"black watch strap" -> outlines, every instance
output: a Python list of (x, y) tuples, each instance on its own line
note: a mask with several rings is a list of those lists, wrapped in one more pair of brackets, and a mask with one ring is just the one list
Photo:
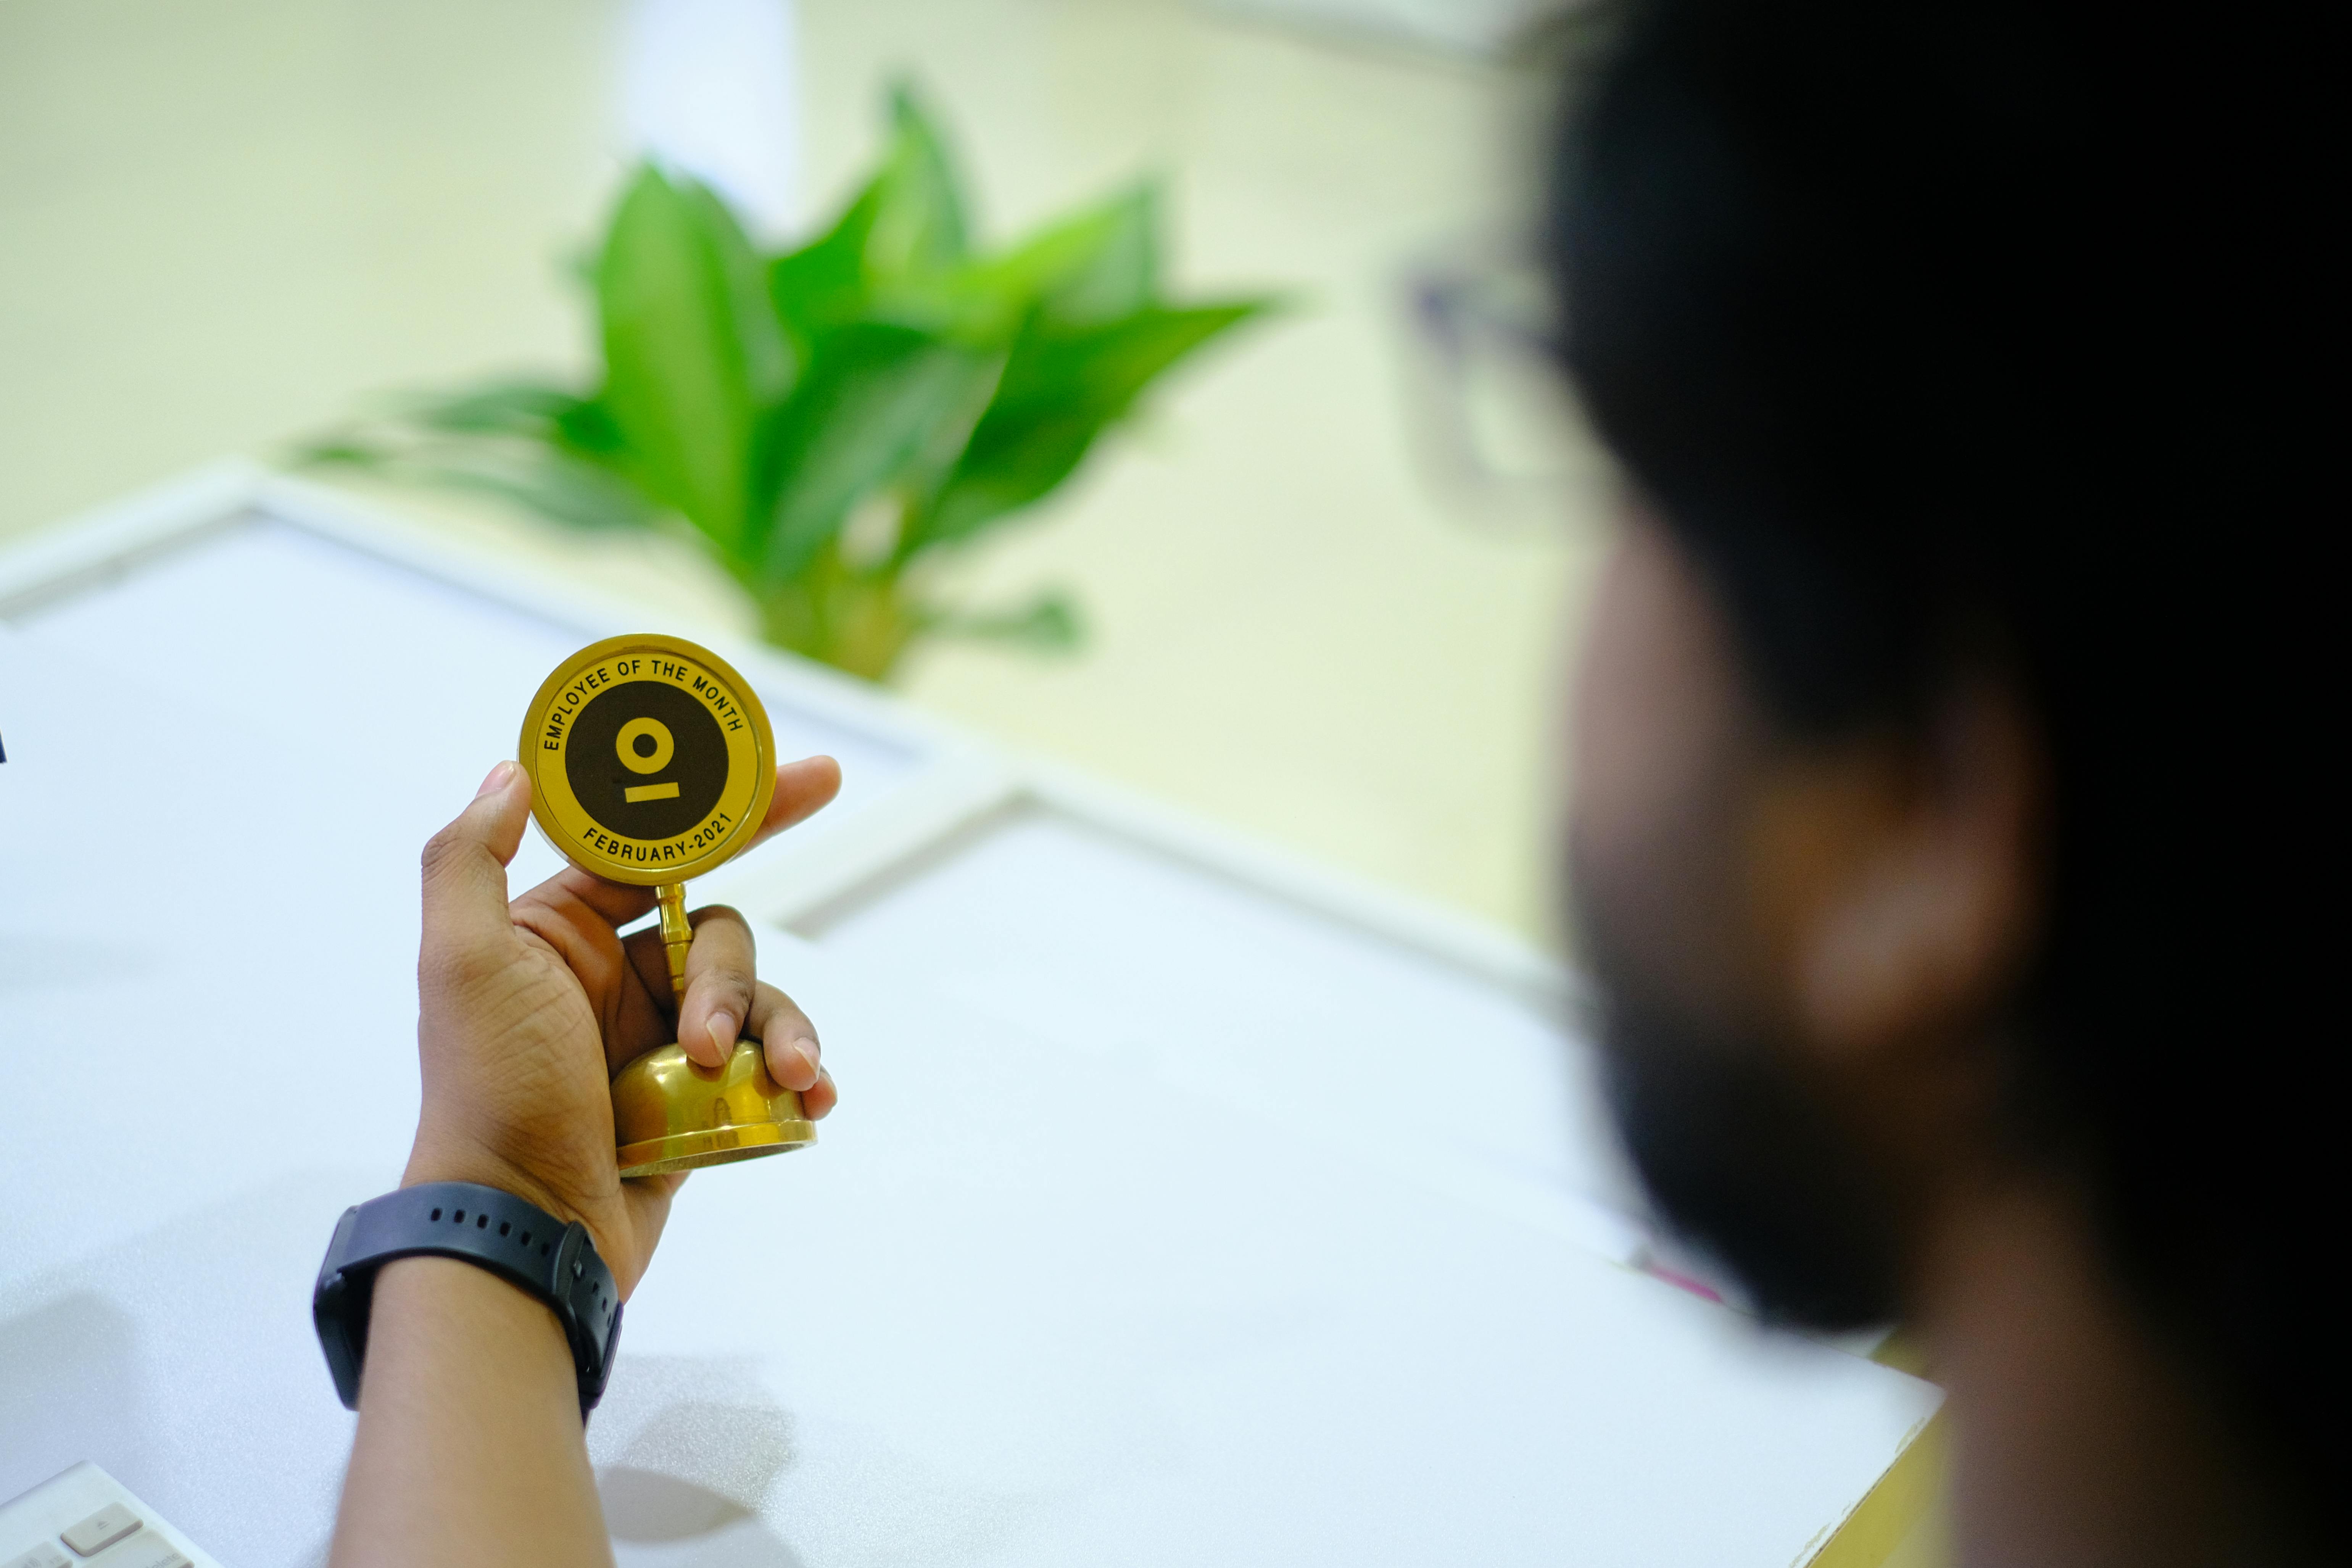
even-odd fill
[(383, 1263), (410, 1256), (446, 1256), (475, 1263), (545, 1301), (560, 1320), (573, 1354), (583, 1420), (604, 1394), (619, 1334), (623, 1312), (613, 1277), (583, 1225), (558, 1221), (532, 1204), (498, 1189), (468, 1183), (439, 1183), (404, 1188), (346, 1210), (338, 1224), (313, 1290), (313, 1319), (337, 1393), (347, 1408), (357, 1409), (375, 1273)]

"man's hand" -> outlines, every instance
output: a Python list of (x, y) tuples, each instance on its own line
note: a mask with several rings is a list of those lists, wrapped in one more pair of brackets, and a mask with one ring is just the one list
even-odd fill
[[(771, 1075), (799, 1092), (811, 1117), (824, 1117), (837, 1099), (809, 1020), (785, 994), (754, 979), (752, 936), (740, 914), (722, 906), (696, 910), (683, 1006), (674, 997), (657, 928), (622, 940), (615, 931), (654, 908), (654, 889), (618, 886), (572, 867), (509, 903), (505, 873), (529, 821), (530, 783), (516, 763), (499, 763), (465, 812), (428, 843), (424, 855), (424, 930), (419, 972), (423, 1109), (404, 1184), (457, 1179), (497, 1186), (587, 1226), (625, 1299), (647, 1265), (682, 1174), (619, 1179), (609, 1087), (612, 1073), (635, 1056), (674, 1039), (705, 1066), (722, 1064), (739, 1035), (761, 1040)], [(838, 792), (839, 766), (819, 756), (780, 768), (772, 805), (753, 842), (808, 817)]]

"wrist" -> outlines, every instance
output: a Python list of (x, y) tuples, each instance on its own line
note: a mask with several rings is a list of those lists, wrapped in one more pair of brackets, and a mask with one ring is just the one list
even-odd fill
[[(516, 1365), (534, 1383), (548, 1383), (571, 1399), (574, 1363), (564, 1325), (548, 1303), (509, 1281), (468, 1262), (443, 1256), (421, 1255), (391, 1259), (375, 1269), (368, 1356), (362, 1379), (362, 1403), (369, 1377), (384, 1365), (387, 1352), (412, 1344), (433, 1346), (444, 1340), (515, 1347)], [(406, 1353), (394, 1352), (395, 1361), (408, 1360)]]
[[(519, 1194), (484, 1182), (414, 1184), (348, 1209), (338, 1222), (312, 1295), (313, 1318), (338, 1394), (347, 1406), (357, 1409), (379, 1274), (424, 1256), (454, 1261), (513, 1289), (519, 1300), (493, 1289), (456, 1292), (466, 1300), (500, 1305), (509, 1315), (522, 1313), (533, 1298), (555, 1322), (572, 1356), (579, 1409), (583, 1417), (600, 1397), (610, 1373), (623, 1315), (616, 1279), (583, 1224), (561, 1220)], [(408, 1271), (411, 1281), (435, 1276)]]
[(607, 1563), (597, 1518), (571, 1351), (555, 1314), (528, 1293), (469, 1263), (441, 1257), (412, 1257), (387, 1261), (378, 1271), (357, 1432), (338, 1521), (333, 1563), (404, 1568), (417, 1563)]

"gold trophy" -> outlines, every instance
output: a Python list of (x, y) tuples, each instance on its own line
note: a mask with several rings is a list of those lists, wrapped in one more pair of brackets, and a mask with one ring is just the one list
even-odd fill
[[(601, 640), (568, 658), (542, 683), (523, 722), (518, 757), (533, 784), (532, 814), (542, 832), (574, 865), (614, 882), (654, 887), (674, 994), (682, 1005), (690, 938), (683, 882), (724, 862), (747, 845), (771, 805), (777, 762), (769, 719), (749, 683), (715, 654), (680, 638), (646, 633)], [(625, 1063), (612, 1083), (618, 1163), (624, 1178), (684, 1171), (803, 1148), (817, 1138), (797, 1092), (780, 1087), (766, 1070), (761, 1042), (743, 1037), (722, 1068), (704, 1068), (673, 1042)]]

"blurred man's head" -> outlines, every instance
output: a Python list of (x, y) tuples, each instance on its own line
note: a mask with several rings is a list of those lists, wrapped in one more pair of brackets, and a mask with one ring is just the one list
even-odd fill
[(2271, 1466), (2314, 1472), (2333, 1404), (2315, 1398), (2305, 1358), (2326, 1353), (2315, 1295), (2288, 1279), (2333, 1214), (2289, 1174), (2314, 1116), (2299, 1016), (2311, 973), (2284, 949), (2264, 855), (2305, 828), (2273, 791), (2264, 693), (2283, 678), (2246, 608), (2278, 595), (2300, 547), (2268, 554), (2242, 531), (2290, 524), (2261, 500), (2267, 459), (2244, 352), (2263, 333), (2246, 259), (2216, 270), (2197, 247), (2216, 226), (2257, 251), (2262, 229), (2230, 179), (2231, 70), (2220, 49), (2195, 89), (2084, 19), (2041, 7), (1664, 0), (1625, 7), (1605, 66), (1580, 91), (1559, 153), (1550, 230), (1571, 371), (1638, 499), (1597, 607), (1579, 692), (1571, 838), (1578, 927), (1605, 999), (1619, 1123), (1661, 1207), (1742, 1278), (1768, 1315), (1832, 1328), (1929, 1310), (1937, 1244), (1978, 1194), (2016, 1187), (2080, 1209), (2093, 1268), (2227, 1432)]

